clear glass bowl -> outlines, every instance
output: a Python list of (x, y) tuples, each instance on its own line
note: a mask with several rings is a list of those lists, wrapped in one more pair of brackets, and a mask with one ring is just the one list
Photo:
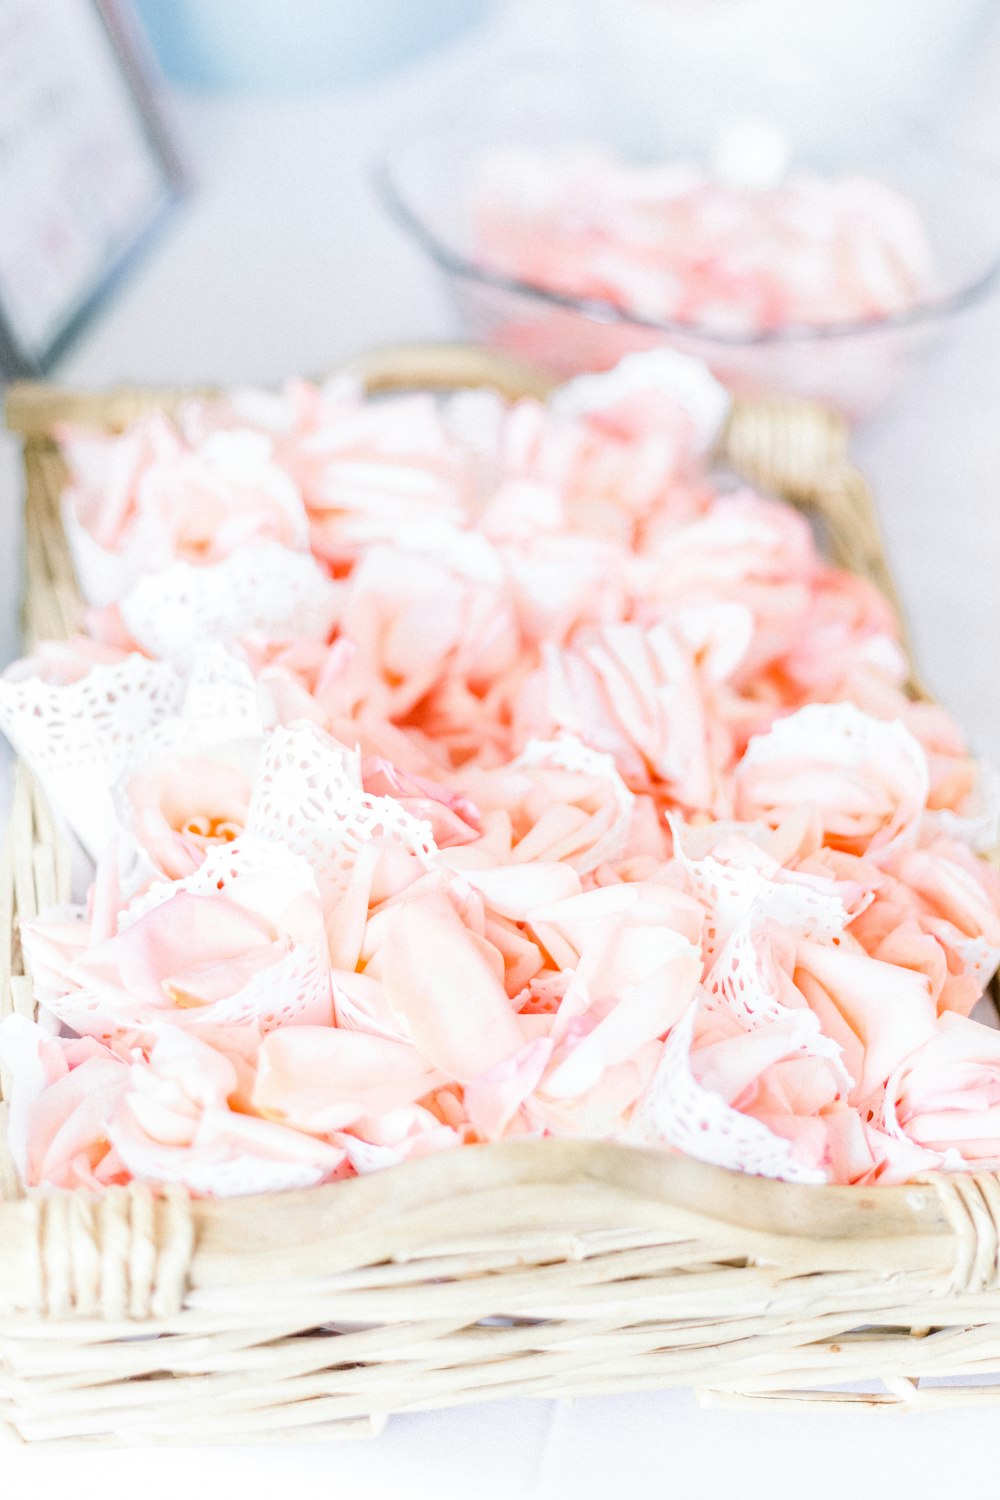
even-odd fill
[(701, 358), (733, 390), (742, 394), (774, 393), (815, 398), (857, 420), (869, 416), (896, 390), (905, 374), (1000, 278), (1000, 174), (995, 164), (945, 141), (940, 132), (922, 124), (860, 140), (856, 118), (842, 140), (825, 139), (811, 127), (807, 100), (768, 89), (753, 119), (781, 130), (790, 146), (792, 164), (827, 172), (861, 172), (893, 185), (915, 202), (925, 219), (933, 245), (937, 278), (933, 295), (905, 312), (888, 317), (835, 325), (789, 326), (772, 331), (735, 335), (688, 324), (645, 321), (609, 302), (575, 299), (494, 272), (476, 262), (470, 208), (477, 164), (485, 153), (508, 146), (553, 147), (584, 142), (603, 144), (633, 159), (680, 156), (708, 163), (720, 132), (731, 122), (720, 104), (718, 121), (698, 138), (638, 139), (634, 121), (610, 114), (584, 71), (574, 75), (530, 67), (471, 91), (468, 98), (424, 121), (376, 167), (377, 186), (392, 216), (421, 246), (442, 273), (467, 335), (533, 362), (561, 376), (610, 367), (626, 353), (668, 345)]

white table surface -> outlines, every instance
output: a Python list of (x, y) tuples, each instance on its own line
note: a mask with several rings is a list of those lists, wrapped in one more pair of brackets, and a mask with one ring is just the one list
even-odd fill
[[(170, 98), (171, 122), (197, 182), (197, 192), (147, 264), (58, 372), (68, 382), (96, 385), (117, 381), (273, 380), (291, 372), (319, 371), (368, 345), (456, 333), (434, 277), (418, 255), (385, 221), (366, 184), (365, 161), (406, 112), (468, 64), (458, 52), (371, 91), (334, 100), (263, 104)], [(322, 1447), (36, 1454), (5, 1450), (1, 1472), (10, 1495), (42, 1483), (101, 1497), (210, 1494), (215, 1479), (239, 1497), (355, 1495), (509, 1497), (670, 1496), (672, 1500), (740, 1494), (742, 1500), (790, 1494), (814, 1500), (977, 1493), (1000, 1457), (1000, 1434), (994, 1409), (903, 1415), (866, 1411), (820, 1415), (701, 1411), (687, 1392), (562, 1402), (515, 1401), (393, 1419), (376, 1441)], [(977, 747), (1000, 762), (1000, 614), (996, 600), (1000, 563), (1000, 301), (993, 301), (943, 353), (919, 371), (893, 408), (857, 438), (856, 451), (879, 496), (888, 543), (927, 680), (969, 728)], [(13, 655), (20, 566), (16, 449), (4, 438), (0, 453), (0, 657)], [(1000, 137), (1000, 34), (982, 66), (969, 128), (983, 140)]]

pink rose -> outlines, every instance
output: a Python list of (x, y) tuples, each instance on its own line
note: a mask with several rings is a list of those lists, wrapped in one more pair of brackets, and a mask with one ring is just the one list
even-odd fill
[(507, 766), (487, 770), (470, 765), (452, 778), (473, 800), (481, 833), (469, 855), (470, 860), (489, 849), (483, 863), (513, 863), (517, 868), (534, 859), (565, 861), (583, 876), (629, 853), (666, 859), (666, 831), (656, 826), (655, 815), (633, 795), (619, 774), (611, 756), (592, 750), (568, 733), (551, 740), (532, 740), (519, 757)]
[(557, 391), (550, 406), (524, 399), (507, 411), (501, 432), (498, 482), (483, 524), (492, 534), (517, 497), (532, 498), (542, 529), (582, 535), (627, 547), (637, 545), (649, 524), (685, 522), (700, 514), (709, 502), (709, 492), (693, 478), (695, 444), (694, 424), (682, 405), (670, 394), (656, 388), (653, 379), (636, 376), (636, 388), (615, 393), (612, 378), (596, 376), (574, 381)]
[(264, 435), (246, 430), (218, 433), (191, 449), (161, 417), (153, 417), (117, 438), (106, 439), (92, 448), (92, 439), (85, 440), (86, 456), (78, 441), (71, 438), (67, 458), (78, 479), (70, 498), (74, 517), (96, 544), (105, 549), (122, 551), (141, 541), (158, 549), (156, 556), (199, 562), (215, 561), (250, 541), (270, 540), (298, 548), (306, 542), (304, 510), (295, 484), (273, 461), (272, 443)]
[(376, 403), (366, 401), (345, 386), (300, 403), (297, 427), (278, 440), (278, 459), (302, 493), (309, 515), (312, 550), (340, 572), (352, 563), (364, 547), (387, 541), (403, 541), (409, 532), (417, 536), (426, 526), (457, 521), (470, 497), (471, 458), (449, 434), (446, 422), (433, 397), (423, 394), (403, 395)]
[[(910, 698), (902, 685), (905, 676), (887, 675), (884, 664), (880, 667), (864, 663), (854, 664), (842, 681), (835, 697), (849, 699), (866, 713), (883, 720), (899, 720), (925, 750), (930, 778), (927, 807), (935, 812), (943, 810), (963, 816), (980, 774), (980, 768), (971, 754), (963, 731), (940, 704)], [(995, 833), (990, 832), (981, 847), (985, 848), (996, 843)]]
[(811, 612), (814, 585), (824, 570), (808, 523), (788, 506), (761, 498), (747, 489), (716, 497), (704, 517), (682, 527), (669, 524), (650, 532), (636, 566), (639, 618), (648, 621), (671, 619), (682, 606), (739, 605), (749, 613), (754, 626), (737, 674), (737, 681), (753, 681), (802, 636)]
[(211, 753), (155, 757), (126, 778), (119, 794), (129, 833), (159, 872), (170, 880), (181, 880), (200, 866), (209, 848), (234, 841), (243, 830), (252, 788), (252, 755), (240, 755), (235, 749), (227, 756), (221, 748)]
[(136, 422), (122, 434), (99, 433), (70, 426), (64, 427), (56, 433), (71, 476), (71, 487), (67, 495), (68, 508), (79, 524), (99, 547), (113, 549), (120, 547), (124, 536), (135, 523), (139, 508), (138, 488), (143, 475), (156, 463), (176, 461), (184, 454), (185, 446), (178, 432), (162, 414), (154, 414)]
[[(899, 621), (891, 605), (873, 584), (859, 575), (830, 567), (820, 567), (812, 578), (807, 629), (791, 633), (780, 659), (780, 670), (799, 701), (833, 701), (855, 695), (846, 688), (856, 679), (883, 681), (894, 705), (908, 703), (902, 688), (910, 672), (907, 659), (899, 640)], [(900, 717), (899, 712), (881, 713), (858, 698), (858, 706), (886, 719)]]
[(215, 847), (192, 876), (171, 885), (154, 886), (107, 936), (92, 929), (93, 919), (74, 914), (44, 916), (22, 927), (22, 937), (39, 999), (55, 1016), (77, 1032), (106, 1039), (118, 1033), (145, 1035), (160, 1020), (195, 1029), (224, 1024), (257, 1026), (265, 1030), (291, 1022), (326, 1024), (332, 1013), (328, 952), (319, 893), (311, 871), (304, 861), (276, 846), (243, 847), (235, 843)]
[(466, 927), (445, 894), (434, 891), (404, 899), (388, 914), (377, 960), (388, 1007), (403, 1023), (418, 1052), (433, 1067), (449, 1078), (465, 1081), (517, 1051), (524, 1041), (523, 1029), (513, 1011), (503, 983), (503, 963), (498, 951)]
[(333, 380), (321, 388), (300, 380), (289, 382), (283, 392), (238, 391), (221, 400), (193, 403), (182, 416), (185, 433), (196, 444), (215, 433), (250, 427), (273, 438), (277, 460), (299, 487), (310, 515), (312, 549), (331, 564), (338, 576), (348, 571), (365, 546), (416, 539), (428, 525), (454, 525), (474, 503), (473, 483), (481, 467), (489, 476), (501, 463), (502, 433), (509, 416), (496, 393), (465, 390), (442, 402), (427, 394), (414, 393), (366, 402), (356, 382), (349, 377)]
[(949, 1012), (941, 1017), (932, 1036), (901, 1063), (889, 1080), (885, 1092), (885, 1129), (892, 1138), (904, 1140), (932, 1155), (929, 1163), (950, 1170), (995, 1171), (1000, 1167), (1000, 1032)]
[(170, 556), (196, 563), (217, 561), (249, 543), (272, 541), (298, 550), (306, 545), (305, 516), (298, 490), (287, 475), (273, 462), (270, 443), (254, 434), (243, 432), (212, 437), (197, 451), (153, 466), (143, 475), (139, 488), (140, 515), (169, 539)]
[(917, 849), (905, 849), (884, 868), (827, 850), (802, 862), (801, 869), (830, 869), (858, 882), (869, 894), (869, 900), (852, 922), (851, 934), (872, 956), (925, 975), (939, 1011), (951, 1010), (967, 1016), (978, 1002), (1000, 959), (1000, 873), (958, 841), (933, 834), (923, 837)]
[(518, 739), (549, 738), (560, 731), (576, 736), (595, 749), (612, 755), (621, 775), (633, 790), (659, 789), (664, 797), (693, 810), (707, 810), (724, 817), (729, 810), (728, 770), (734, 758), (734, 737), (721, 706), (724, 684), (744, 650), (750, 623), (745, 611), (720, 605), (696, 617), (692, 611), (675, 629), (663, 624), (646, 629), (632, 623), (578, 631), (568, 649), (543, 645), (541, 668), (526, 680), (520, 693), (515, 728)]
[(160, 1028), (146, 1051), (115, 1052), (91, 1038), (75, 1040), (47, 1037), (40, 1028), (15, 1015), (0, 1026), (0, 1052), (17, 1073), (10, 1113), (15, 1127), (10, 1141), (24, 1185), (95, 1189), (132, 1180), (179, 1183), (198, 1195), (222, 1196), (309, 1187), (339, 1174), (346, 1158), (344, 1150), (245, 1112), (254, 1072), (255, 1040), (231, 1031), (204, 1041), (168, 1026)]
[(829, 1156), (823, 1112), (837, 1109), (842, 1089), (842, 1072), (834, 1058), (817, 1050), (815, 1033), (794, 1012), (749, 1031), (735, 1017), (697, 997), (671, 1031), (647, 1087), (637, 1105), (628, 1138), (650, 1145), (667, 1146), (703, 1161), (764, 1176), (811, 1183), (829, 1181)]
[(380, 718), (398, 720), (412, 713), (443, 682), (481, 694), (493, 679), (512, 668), (520, 643), (514, 614), (505, 593), (502, 563), (484, 539), (456, 532), (443, 538), (440, 548), (419, 552), (381, 546), (369, 548), (351, 577), (343, 603), (343, 641), (353, 649), (341, 657), (341, 672), (329, 681), (324, 697), (330, 713), (348, 716), (363, 708)]
[(149, 1181), (180, 1182), (199, 1196), (227, 1196), (311, 1187), (340, 1174), (346, 1156), (341, 1149), (247, 1112), (245, 1093), (251, 1089), (246, 1063), (196, 1037), (166, 1026), (157, 1034), (146, 1060), (131, 1068), (128, 1088), (109, 1124), (109, 1139), (117, 1156), (131, 1176)]
[(128, 1174), (112, 1157), (107, 1125), (128, 1086), (128, 1064), (92, 1037), (66, 1039), (47, 1034), (40, 1026), (15, 1013), (0, 1024), (0, 1056), (14, 1076), (9, 1118), (8, 1146), (25, 1187), (47, 1184), (55, 1187), (96, 1189), (108, 1181), (123, 1181)]
[(246, 547), (270, 543), (301, 551), (308, 545), (308, 521), (298, 489), (287, 473), (274, 460), (271, 439), (251, 430), (217, 432), (192, 449), (161, 416), (142, 421), (122, 435), (93, 442), (70, 436), (67, 455), (76, 480), (64, 497), (64, 523), (81, 587), (90, 605), (106, 606), (124, 599), (146, 573), (161, 571), (175, 560), (197, 564), (217, 563)]
[(919, 745), (900, 723), (886, 723), (863, 714), (851, 704), (813, 705), (777, 721), (769, 733), (753, 738), (734, 773), (736, 815), (747, 820), (761, 819), (773, 825), (788, 812), (803, 805), (814, 806), (822, 822), (824, 842), (833, 848), (866, 855), (881, 862), (915, 838), (925, 806), (929, 782), (926, 758)]
[(819, 1022), (824, 1035), (840, 1045), (843, 1062), (854, 1083), (850, 1097), (855, 1104), (866, 1099), (883, 1084), (899, 1061), (928, 1038), (936, 1022), (936, 1009), (927, 979), (923, 974), (872, 958), (846, 938), (837, 946), (801, 940), (795, 946), (791, 969), (792, 981)]

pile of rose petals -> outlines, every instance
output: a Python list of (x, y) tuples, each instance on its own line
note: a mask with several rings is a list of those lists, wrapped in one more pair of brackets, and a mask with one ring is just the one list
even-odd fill
[(826, 326), (882, 319), (912, 309), (933, 286), (933, 261), (927, 228), (914, 204), (886, 183), (858, 174), (831, 176), (800, 170), (763, 183), (726, 178), (684, 159), (632, 165), (596, 148), (581, 146), (555, 150), (507, 149), (484, 157), (478, 166), (472, 210), (477, 260), (491, 270), (535, 288), (578, 299), (607, 301), (644, 321), (691, 324), (704, 331), (729, 336), (755, 335), (785, 328)]
[(930, 1168), (1000, 1167), (1000, 1033), (969, 1017), (1000, 958), (1000, 876), (976, 851), (997, 841), (997, 794), (943, 709), (908, 698), (895, 618), (872, 586), (823, 562), (806, 520), (788, 506), (713, 478), (706, 458), (726, 400), (703, 369), (661, 352), (564, 386), (547, 406), (480, 391), (367, 399), (348, 381), (192, 403), (174, 422), (146, 417), (118, 436), (66, 430), (65, 525), (89, 608), (84, 636), (43, 646), (0, 679), (0, 721), (75, 838), (87, 898), (25, 923), (20, 936), (40, 1015), (0, 1025), (0, 1056), (13, 1078), (8, 1142), (25, 1183), (96, 1187), (137, 1178), (213, 1195), (307, 1187), (467, 1143), (546, 1135), (629, 1141), (799, 1183), (901, 1182)]

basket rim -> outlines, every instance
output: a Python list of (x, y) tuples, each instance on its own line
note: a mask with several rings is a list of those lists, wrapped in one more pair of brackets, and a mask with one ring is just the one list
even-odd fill
[[(818, 1270), (919, 1270), (946, 1277), (956, 1266), (956, 1237), (972, 1219), (966, 1193), (981, 1201), (974, 1177), (962, 1185), (933, 1178), (897, 1187), (814, 1186), (756, 1177), (667, 1151), (615, 1143), (552, 1138), (479, 1144), (418, 1158), (346, 1181), (278, 1194), (183, 1200), (190, 1246), (185, 1285), (195, 1292), (242, 1286), (315, 1283), (319, 1261), (325, 1274), (424, 1255), (474, 1236), (516, 1242), (534, 1232), (550, 1235), (557, 1215), (561, 1257), (584, 1258), (618, 1230), (666, 1232), (671, 1238), (738, 1246), (731, 1254), (756, 1256), (808, 1272)], [(17, 1200), (0, 1203), (0, 1311), (33, 1303), (47, 1205), (66, 1199), (77, 1222), (97, 1223), (104, 1194), (36, 1187)], [(538, 1221), (541, 1191), (546, 1223)]]

